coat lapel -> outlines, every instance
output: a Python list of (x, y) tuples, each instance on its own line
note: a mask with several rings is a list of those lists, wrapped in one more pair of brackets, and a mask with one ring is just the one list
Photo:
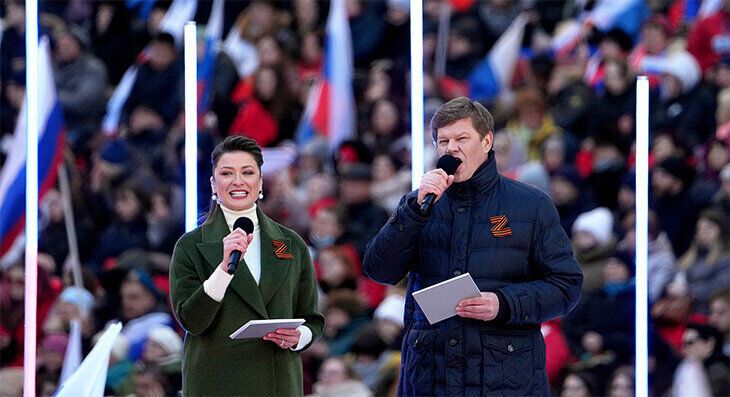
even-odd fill
[[(223, 259), (223, 248), (222, 239), (230, 233), (225, 221), (223, 214), (219, 211), (215, 219), (210, 223), (202, 226), (202, 242), (195, 245), (211, 267), (208, 276), (213, 272)], [(236, 273), (231, 282), (230, 287), (263, 318), (268, 318), (268, 314), (261, 294), (257, 285), (244, 260), (237, 268)], [(264, 249), (262, 240), (262, 250)], [(262, 253), (262, 263), (264, 258)]]
[[(291, 256), (292, 250), (292, 246), (291, 239), (285, 238), (278, 226), (259, 209), (257, 209), (257, 213), (261, 234), (261, 255), (262, 267), (261, 278), (259, 287), (264, 305), (268, 305), (271, 300), (283, 284), (286, 279), (291, 268), (293, 258), (286, 258)], [(285, 249), (281, 247), (281, 243), (284, 243)], [(276, 249), (278, 246), (279, 249), (278, 254)]]

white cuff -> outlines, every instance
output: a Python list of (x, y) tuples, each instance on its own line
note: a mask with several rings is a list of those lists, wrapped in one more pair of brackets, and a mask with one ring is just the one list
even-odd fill
[(213, 299), (218, 302), (221, 302), (224, 296), (225, 292), (233, 277), (233, 275), (226, 273), (219, 265), (209, 278), (203, 282), (204, 291)]
[(296, 347), (289, 348), (293, 351), (298, 351), (302, 349), (306, 346), (312, 341), (313, 335), (311, 330), (306, 326), (302, 325), (297, 328), (301, 333), (300, 337), (299, 342)]

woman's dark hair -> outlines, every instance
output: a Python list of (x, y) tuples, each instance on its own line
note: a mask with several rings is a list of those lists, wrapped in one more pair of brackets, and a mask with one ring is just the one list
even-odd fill
[[(226, 153), (237, 152), (239, 151), (248, 153), (254, 157), (260, 173), (264, 162), (262, 152), (260, 147), (254, 140), (244, 136), (234, 135), (227, 137), (219, 144), (215, 147), (211, 155), (211, 160), (212, 172), (215, 173), (215, 168), (221, 156)], [(204, 224), (210, 223), (215, 217), (220, 208), (216, 201), (211, 199), (208, 213), (206, 214)]]

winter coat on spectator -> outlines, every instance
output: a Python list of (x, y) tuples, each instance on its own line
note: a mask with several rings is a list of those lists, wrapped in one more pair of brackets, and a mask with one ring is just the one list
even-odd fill
[(692, 297), (692, 311), (696, 313), (709, 314), (709, 303), (710, 297), (713, 293), (722, 289), (730, 287), (730, 256), (726, 255), (716, 263), (710, 264), (706, 261), (706, 257), (701, 257), (686, 270), (686, 275), (690, 293)]
[(697, 60), (704, 74), (719, 61), (724, 56), (730, 55), (730, 12), (721, 9), (720, 11), (696, 22), (689, 34), (687, 45), (688, 50)]
[(665, 232), (661, 232), (657, 238), (648, 242), (648, 256), (647, 261), (649, 302), (654, 303), (660, 298), (666, 284), (672, 280), (676, 272), (676, 258), (672, 250), (671, 244)]
[[(571, 252), (569, 240), (560, 226), (557, 214), (549, 198), (537, 190), (502, 176), (497, 171), (493, 151), (468, 181), (453, 184), (435, 204), (431, 217), (423, 217), (412, 206), (418, 191), (405, 195), (398, 208), (377, 236), (369, 243), (363, 269), (372, 278), (380, 282), (395, 284), (408, 275), (399, 395), (453, 395), (501, 392), (512, 395), (547, 395), (549, 391), (545, 365), (545, 347), (540, 330), (541, 322), (565, 313), (575, 305), (580, 294), (582, 276)], [(492, 291), (504, 297), (500, 301), (501, 321), (484, 321), (455, 317), (431, 325), (413, 298), (413, 292), (461, 274), (469, 271), (481, 291)], [(492, 233), (490, 216), (504, 215), (512, 235), (497, 238)]]
[(183, 68), (181, 61), (179, 59), (168, 66), (165, 70), (156, 71), (146, 63), (139, 67), (136, 79), (124, 108), (124, 113), (127, 117), (130, 111), (139, 105), (144, 105), (154, 110), (161, 115), (167, 124), (172, 123), (179, 114), (182, 106)]
[(59, 101), (63, 110), (64, 123), (69, 130), (80, 130), (89, 135), (97, 131), (106, 110), (107, 71), (103, 63), (97, 58), (90, 54), (86, 53), (70, 63), (66, 64), (57, 64), (54, 70), (54, 75)]

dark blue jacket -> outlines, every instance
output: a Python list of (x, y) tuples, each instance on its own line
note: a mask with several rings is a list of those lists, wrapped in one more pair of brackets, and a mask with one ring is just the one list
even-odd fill
[[(567, 313), (576, 305), (580, 297), (582, 274), (573, 256), (570, 242), (560, 224), (556, 209), (548, 197), (535, 189), (502, 176), (497, 172), (492, 151), (488, 158), (468, 181), (453, 184), (434, 206), (431, 215), (423, 217), (415, 209), (416, 190), (405, 196), (390, 219), (368, 246), (364, 260), (364, 271), (376, 281), (393, 284), (408, 276), (401, 374), (399, 395), (423, 396), (428, 395), (518, 395), (522, 396), (549, 395), (549, 389), (545, 368), (545, 347), (539, 323)], [(464, 273), (469, 272), (482, 292), (493, 291), (500, 297), (500, 309), (497, 319), (485, 322), (456, 316), (431, 326), (412, 297), (412, 292)], [(493, 225), (489, 218), (506, 215), (506, 226)]]

